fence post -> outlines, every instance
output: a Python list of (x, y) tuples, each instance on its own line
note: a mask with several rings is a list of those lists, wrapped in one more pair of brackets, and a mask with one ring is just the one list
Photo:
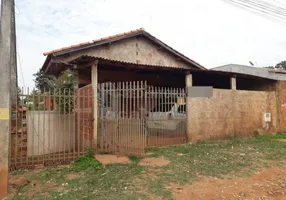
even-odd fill
[(98, 110), (97, 112), (98, 107), (98, 103), (97, 101), (98, 97), (97, 93), (98, 77), (98, 60), (97, 60), (92, 64), (91, 68), (92, 76), (92, 84), (93, 102), (93, 143), (94, 141), (93, 147), (95, 151), (97, 147), (97, 124), (98, 118), (97, 119)]

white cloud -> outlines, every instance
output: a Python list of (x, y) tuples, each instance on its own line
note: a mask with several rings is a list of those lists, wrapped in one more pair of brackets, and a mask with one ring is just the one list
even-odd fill
[[(42, 65), (45, 58), (42, 54), (43, 52), (81, 42), (88, 41), (102, 37), (143, 27), (153, 35), (194, 60), (209, 68), (230, 63), (247, 64), (251, 60), (261, 66), (273, 65), (286, 58), (285, 52), (286, 46), (286, 25), (279, 24), (262, 17), (230, 5), (220, 0), (159, 0), (155, 1), (151, 0), (80, 0), (76, 1), (64, 0), (16, 0), (16, 4), (21, 13), (17, 17), (17, 39), (22, 68), (24, 76), (25, 86), (33, 86), (33, 75)], [(19, 70), (19, 84), (23, 85), (23, 81)]]

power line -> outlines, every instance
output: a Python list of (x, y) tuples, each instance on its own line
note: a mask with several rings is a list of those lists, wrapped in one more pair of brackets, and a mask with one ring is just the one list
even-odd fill
[(272, 0), (275, 2), (283, 6), (286, 6), (286, 4), (284, 4), (277, 0)]
[(20, 10), (14, 1), (14, 5), (17, 9), (18, 11), (19, 12), (15, 14), (20, 15)]
[(233, 3), (239, 4), (243, 4), (245, 6), (250, 6), (254, 8), (260, 8), (264, 10), (273, 12), (277, 14), (285, 15), (286, 13), (286, 8), (280, 7), (278, 7), (263, 1), (251, 0), (228, 0), (230, 1)]
[(258, 1), (252, 0), (237, 0), (239, 1), (247, 5), (247, 4), (258, 8), (263, 9), (263, 10), (272, 12), (274, 14), (285, 16), (286, 16), (286, 12), (285, 9), (284, 9), (280, 7), (272, 7), (271, 5), (267, 5), (264, 3)]
[(246, 8), (254, 10), (259, 12), (263, 12), (264, 14), (271, 15), (271, 16), (279, 18), (283, 20), (286, 20), (286, 13), (284, 13), (280, 11), (278, 11), (272, 8), (270, 8), (262, 4), (257, 4), (257, 3), (250, 0), (228, 0), (228, 1)]
[(21, 73), (23, 84), (24, 88), (25, 86), (25, 82), (23, 73), (23, 69), (22, 68), (20, 55), (18, 47), (17, 48), (17, 53), (19, 64), (18, 62)]
[[(257, 6), (257, 3), (250, 0), (250, 1), (241, 0), (222, 0), (225, 1), (225, 2), (238, 7), (241, 8), (245, 8), (251, 12), (255, 12), (253, 13), (258, 14), (263, 17), (269, 16), (267, 17), (273, 17), (271, 18), (267, 18), (270, 19), (272, 21), (278, 22), (284, 24), (282, 25), (286, 25), (285, 23), (286, 19), (286, 14), (282, 13), (276, 14), (278, 13), (273, 13), (273, 8), (271, 9), (269, 9), (269, 7), (262, 4), (265, 7)], [(285, 10), (286, 9), (279, 7), (283, 10)], [(252, 5), (248, 3), (251, 1)], [(278, 18), (281, 21), (277, 21)], [(277, 11), (277, 9), (275, 10), (274, 8), (274, 11)], [(275, 20), (272, 18), (276, 18), (276, 20)]]

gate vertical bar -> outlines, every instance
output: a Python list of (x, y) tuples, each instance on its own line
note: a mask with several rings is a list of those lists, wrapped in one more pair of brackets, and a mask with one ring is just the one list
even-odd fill
[(135, 128), (137, 128), (136, 123), (138, 123), (136, 118), (137, 117), (133, 115), (136, 113), (134, 113), (136, 109), (135, 105), (136, 101), (136, 88), (138, 92), (139, 88), (138, 85), (139, 87), (138, 81), (133, 81), (133, 82), (132, 101), (133, 105), (131, 119), (132, 120), (131, 127), (131, 142), (132, 140), (134, 141), (132, 147), (131, 146), (131, 151), (135, 153), (133, 154), (137, 154), (137, 151), (136, 144), (138, 140), (138, 132), (137, 134), (138, 130)]
[(137, 110), (136, 115), (136, 120), (138, 124), (136, 125), (137, 129), (138, 140), (140, 140), (136, 143), (138, 143), (137, 154), (140, 155), (141, 155), (143, 138), (142, 139), (141, 119), (143, 108), (142, 110), (143, 104), (142, 98), (143, 94), (143, 81), (138, 82), (138, 83), (140, 90), (137, 90), (136, 101), (136, 106)]
[[(56, 135), (55, 131), (56, 133), (56, 128), (55, 123), (56, 125), (55, 118), (56, 120), (55, 112), (57, 111), (58, 107), (58, 105), (56, 103), (56, 97), (57, 91), (56, 89), (52, 90), (54, 91), (53, 94), (53, 101), (55, 105), (53, 116), (53, 122), (54, 120), (53, 126), (54, 124), (53, 131), (53, 148), (54, 150), (56, 145), (56, 141), (55, 137), (56, 139)], [(53, 153), (53, 163), (54, 163), (56, 159), (55, 155), (56, 156), (54, 152)], [(57, 109), (56, 107), (57, 105)]]
[(46, 132), (45, 127), (46, 129), (45, 125), (46, 125), (45, 121), (46, 117), (45, 118), (46, 110), (46, 91), (44, 87), (43, 94), (43, 107), (42, 111), (43, 115), (43, 122), (42, 126), (43, 130), (43, 137), (42, 144), (43, 142), (42, 146), (43, 148), (42, 155), (43, 153), (42, 159), (43, 159), (42, 163), (44, 164), (45, 158), (45, 136)]
[(77, 115), (78, 109), (77, 102), (78, 96), (78, 92), (74, 87), (73, 90), (73, 97), (72, 102), (73, 100), (74, 117), (74, 129), (75, 133), (74, 131), (73, 141), (74, 139), (73, 144), (73, 156), (75, 159), (77, 155), (76, 154), (76, 141), (77, 143), (76, 139), (78, 132)]
[[(24, 110), (23, 106), (24, 108), (23, 102), (24, 104), (23, 100), (24, 102), (24, 95), (21, 102), (20, 100), (21, 104), (21, 127), (20, 131), (21, 129), (20, 138), (20, 164), (22, 167), (23, 163), (23, 159), (22, 161), (23, 155), (23, 141), (22, 143), (23, 139), (23, 131), (24, 133), (23, 124), (23, 108)], [(25, 91), (23, 87), (22, 88), (23, 94), (25, 94)], [(18, 133), (16, 136), (18, 137)]]
[(84, 132), (84, 124), (85, 108), (85, 89), (82, 89), (80, 93), (81, 93), (81, 96), (80, 101), (81, 105), (80, 110), (81, 108), (80, 116), (81, 122), (80, 120), (81, 128), (81, 133), (80, 137), (81, 137), (80, 143), (81, 149), (80, 156), (82, 156), (85, 150), (84, 149), (84, 139), (85, 141), (84, 137), (85, 133)]
[(40, 92), (37, 96), (37, 102), (38, 100), (37, 107), (37, 117), (38, 125), (37, 140), (37, 164), (41, 163), (40, 162), (39, 158), (40, 156), (39, 157), (40, 151), (39, 153), (40, 139), (39, 131), (40, 129), (40, 121), (39, 117), (41, 116), (39, 114), (40, 110), (39, 112), (40, 108), (40, 100), (41, 96)]
[(48, 130), (48, 134), (49, 138), (48, 143), (48, 161), (51, 162), (51, 154), (52, 152), (50, 151), (51, 147), (51, 112), (52, 108), (51, 99), (51, 90), (49, 87), (48, 94), (48, 98), (49, 102), (48, 105), (48, 111), (47, 109), (48, 115), (48, 124), (49, 122)]
[(104, 132), (104, 114), (105, 100), (104, 98), (105, 94), (104, 87), (104, 83), (102, 83), (101, 86), (101, 99), (102, 97), (101, 102), (101, 136), (100, 143), (101, 143), (100, 145), (101, 151), (104, 151), (103, 144), (104, 136), (103, 138)]
[[(126, 107), (125, 103), (126, 105), (125, 96), (126, 93), (125, 88), (125, 82), (122, 82), (122, 91), (123, 95), (122, 100), (122, 116), (120, 121), (120, 125), (119, 140), (119, 152), (120, 154), (122, 150), (122, 146), (124, 143), (122, 141), (123, 130), (125, 119), (125, 111)], [(125, 132), (124, 134), (126, 134)]]
[[(28, 158), (28, 147), (29, 149), (28, 144), (28, 135), (29, 137), (28, 133), (29, 129), (28, 131), (28, 126), (29, 120), (28, 122), (29, 118), (28, 120), (29, 105), (27, 105), (26, 116), (26, 140), (25, 138), (26, 144), (26, 149), (27, 147), (26, 152), (26, 158), (25, 162), (27, 167), (29, 165)], [(29, 96), (30, 90), (29, 92), (29, 87), (27, 87), (27, 94), (25, 95), (26, 101)], [(16, 104), (17, 106), (17, 103), (18, 99), (17, 99)], [(18, 96), (17, 94), (17, 98), (19, 98)]]
[(133, 144), (129, 145), (129, 143), (133, 142), (131, 141), (131, 137), (132, 121), (132, 114), (131, 116), (132, 108), (132, 92), (133, 94), (132, 82), (129, 82), (129, 94), (128, 92), (129, 98), (129, 113), (128, 111), (129, 117), (128, 116), (129, 120), (129, 126), (128, 137), (127, 144), (128, 148), (127, 151), (128, 153), (132, 151), (131, 148)]
[(71, 90), (69, 87), (68, 92), (68, 143), (69, 141), (68, 150), (68, 154), (69, 158), (67, 159), (71, 160), (72, 155), (71, 154), (71, 149), (72, 145), (71, 138), (71, 95), (70, 90)]
[(65, 146), (66, 134), (66, 88), (64, 88), (63, 95), (63, 104), (64, 102), (63, 111), (63, 115), (60, 117), (62, 117), (64, 122), (63, 123), (63, 127), (64, 125), (63, 130), (63, 155), (64, 153), (63, 157), (65, 163), (66, 159), (66, 150), (65, 148), (66, 144)]
[(143, 100), (144, 104), (145, 112), (142, 119), (143, 125), (142, 123), (143, 135), (143, 154), (145, 153), (146, 149), (146, 139), (147, 141), (146, 134), (146, 115), (148, 114), (149, 108), (148, 110), (148, 105), (146, 104), (148, 104), (147, 100), (148, 96), (148, 88), (146, 80), (144, 83), (144, 93), (145, 91)]
[[(59, 89), (58, 94), (58, 108), (59, 106), (57, 118), (58, 119), (56, 125), (57, 123), (56, 135), (59, 135), (60, 131), (61, 133), (60, 128), (59, 120), (61, 111), (61, 91), (62, 93), (61, 89)], [(58, 156), (57, 157), (57, 164), (60, 160), (60, 151), (59, 147), (61, 143), (61, 141), (57, 141), (56, 146)]]
[(115, 149), (114, 146), (114, 141), (116, 133), (116, 121), (114, 117), (115, 117), (114, 115), (116, 112), (116, 101), (115, 94), (116, 96), (115, 92), (116, 90), (115, 86), (115, 82), (111, 83), (111, 99), (110, 97), (111, 106), (109, 107), (111, 107), (110, 111), (111, 109), (110, 116), (110, 121), (112, 124), (112, 130), (111, 145), (110, 150), (113, 154)]

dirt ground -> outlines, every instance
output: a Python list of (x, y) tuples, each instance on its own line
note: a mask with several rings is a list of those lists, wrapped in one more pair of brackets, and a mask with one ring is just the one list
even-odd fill
[(119, 156), (107, 154), (97, 154), (96, 156), (95, 154), (95, 159), (97, 160), (104, 165), (113, 164), (126, 164), (130, 163), (130, 161), (128, 157), (124, 156)]
[[(229, 175), (223, 178), (199, 177), (199, 181), (194, 182), (190, 185), (176, 185), (172, 184), (166, 188), (168, 190), (172, 192), (173, 199), (178, 200), (286, 200), (286, 165), (282, 166), (269, 168), (260, 171), (249, 177), (238, 177), (235, 175)], [(43, 186), (35, 181), (31, 182), (19, 175), (10, 176), (9, 184), (10, 186), (10, 192), (15, 193), (19, 188), (29, 184), (32, 185), (33, 189), (28, 191), (26, 195), (33, 195), (38, 192), (43, 193), (45, 190)], [(147, 165), (158, 166), (164, 166), (170, 162), (162, 158), (153, 158), (153, 159), (142, 162)], [(48, 183), (50, 187), (55, 187), (55, 190), (59, 192), (64, 191), (64, 186), (58, 186)], [(71, 173), (66, 176), (69, 180), (82, 175), (81, 173)], [(162, 198), (150, 195), (148, 199), (159, 200)], [(152, 176), (156, 176), (155, 172)]]
[(286, 200), (286, 166), (281, 167), (275, 167), (263, 170), (255, 174), (250, 177), (227, 177), (222, 179), (214, 178), (203, 178), (199, 181), (195, 182), (191, 185), (186, 186), (182, 186), (172, 185), (171, 188), (173, 195), (174, 200), (186, 200), (190, 199), (203, 200), (266, 200)]

